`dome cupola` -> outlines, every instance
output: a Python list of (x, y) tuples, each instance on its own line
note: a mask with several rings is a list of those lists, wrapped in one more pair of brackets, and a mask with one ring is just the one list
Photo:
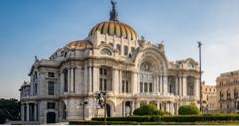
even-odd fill
[(116, 5), (116, 2), (112, 1), (111, 2), (112, 6), (112, 10), (110, 12), (110, 17), (109, 21), (106, 21), (99, 23), (92, 28), (89, 34), (89, 36), (95, 35), (98, 30), (101, 34), (107, 34), (111, 36), (115, 36), (120, 38), (122, 37), (126, 39), (133, 40), (137, 40), (138, 37), (136, 31), (130, 26), (126, 24), (119, 21), (118, 18), (118, 13), (117, 13), (115, 5)]

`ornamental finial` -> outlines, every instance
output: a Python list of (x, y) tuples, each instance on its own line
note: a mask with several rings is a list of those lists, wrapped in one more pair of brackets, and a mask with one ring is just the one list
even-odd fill
[(112, 0), (111, 0), (112, 10), (110, 12), (110, 20), (113, 21), (118, 21), (118, 12), (116, 10), (116, 6), (117, 2), (116, 2)]

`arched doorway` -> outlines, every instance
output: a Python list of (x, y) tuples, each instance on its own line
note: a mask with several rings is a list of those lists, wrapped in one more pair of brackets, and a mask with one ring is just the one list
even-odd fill
[(111, 106), (108, 104), (106, 104), (106, 115), (107, 117), (111, 117)]
[(48, 112), (47, 115), (47, 123), (56, 123), (56, 116), (55, 112)]

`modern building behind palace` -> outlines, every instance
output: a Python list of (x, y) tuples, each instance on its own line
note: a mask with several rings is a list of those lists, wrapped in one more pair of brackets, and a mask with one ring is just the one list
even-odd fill
[(186, 104), (194, 103), (198, 105), (199, 97), (199, 66), (197, 62), (191, 58), (187, 58), (179, 61), (169, 61), (165, 53), (163, 43), (157, 44), (139, 37), (136, 31), (129, 25), (122, 22), (118, 19), (118, 14), (115, 8), (115, 3), (112, 1), (112, 9), (110, 13), (110, 19), (99, 23), (92, 27), (88, 35), (85, 39), (73, 41), (68, 43), (63, 47), (57, 50), (51, 55), (49, 59), (36, 59), (32, 66), (29, 74), (30, 78), (30, 82), (24, 82), (20, 89), (21, 95), (21, 120), (27, 122), (34, 121), (40, 123), (59, 122), (84, 119), (88, 120), (93, 117), (102, 116), (102, 108), (100, 108), (95, 97), (97, 92), (102, 91), (107, 91), (107, 99), (106, 104), (107, 116), (113, 117), (116, 116), (128, 116), (132, 114), (133, 110), (139, 107), (143, 104), (154, 103), (160, 110), (169, 112), (174, 115), (177, 114), (179, 106)]

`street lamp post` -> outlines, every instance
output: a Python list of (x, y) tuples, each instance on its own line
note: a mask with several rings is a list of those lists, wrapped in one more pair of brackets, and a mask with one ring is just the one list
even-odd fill
[(200, 84), (200, 111), (204, 111), (202, 109), (202, 76), (201, 78), (202, 74), (201, 61), (201, 48), (202, 44), (199, 40), (198, 42), (199, 56), (199, 70), (200, 74), (199, 78)]

